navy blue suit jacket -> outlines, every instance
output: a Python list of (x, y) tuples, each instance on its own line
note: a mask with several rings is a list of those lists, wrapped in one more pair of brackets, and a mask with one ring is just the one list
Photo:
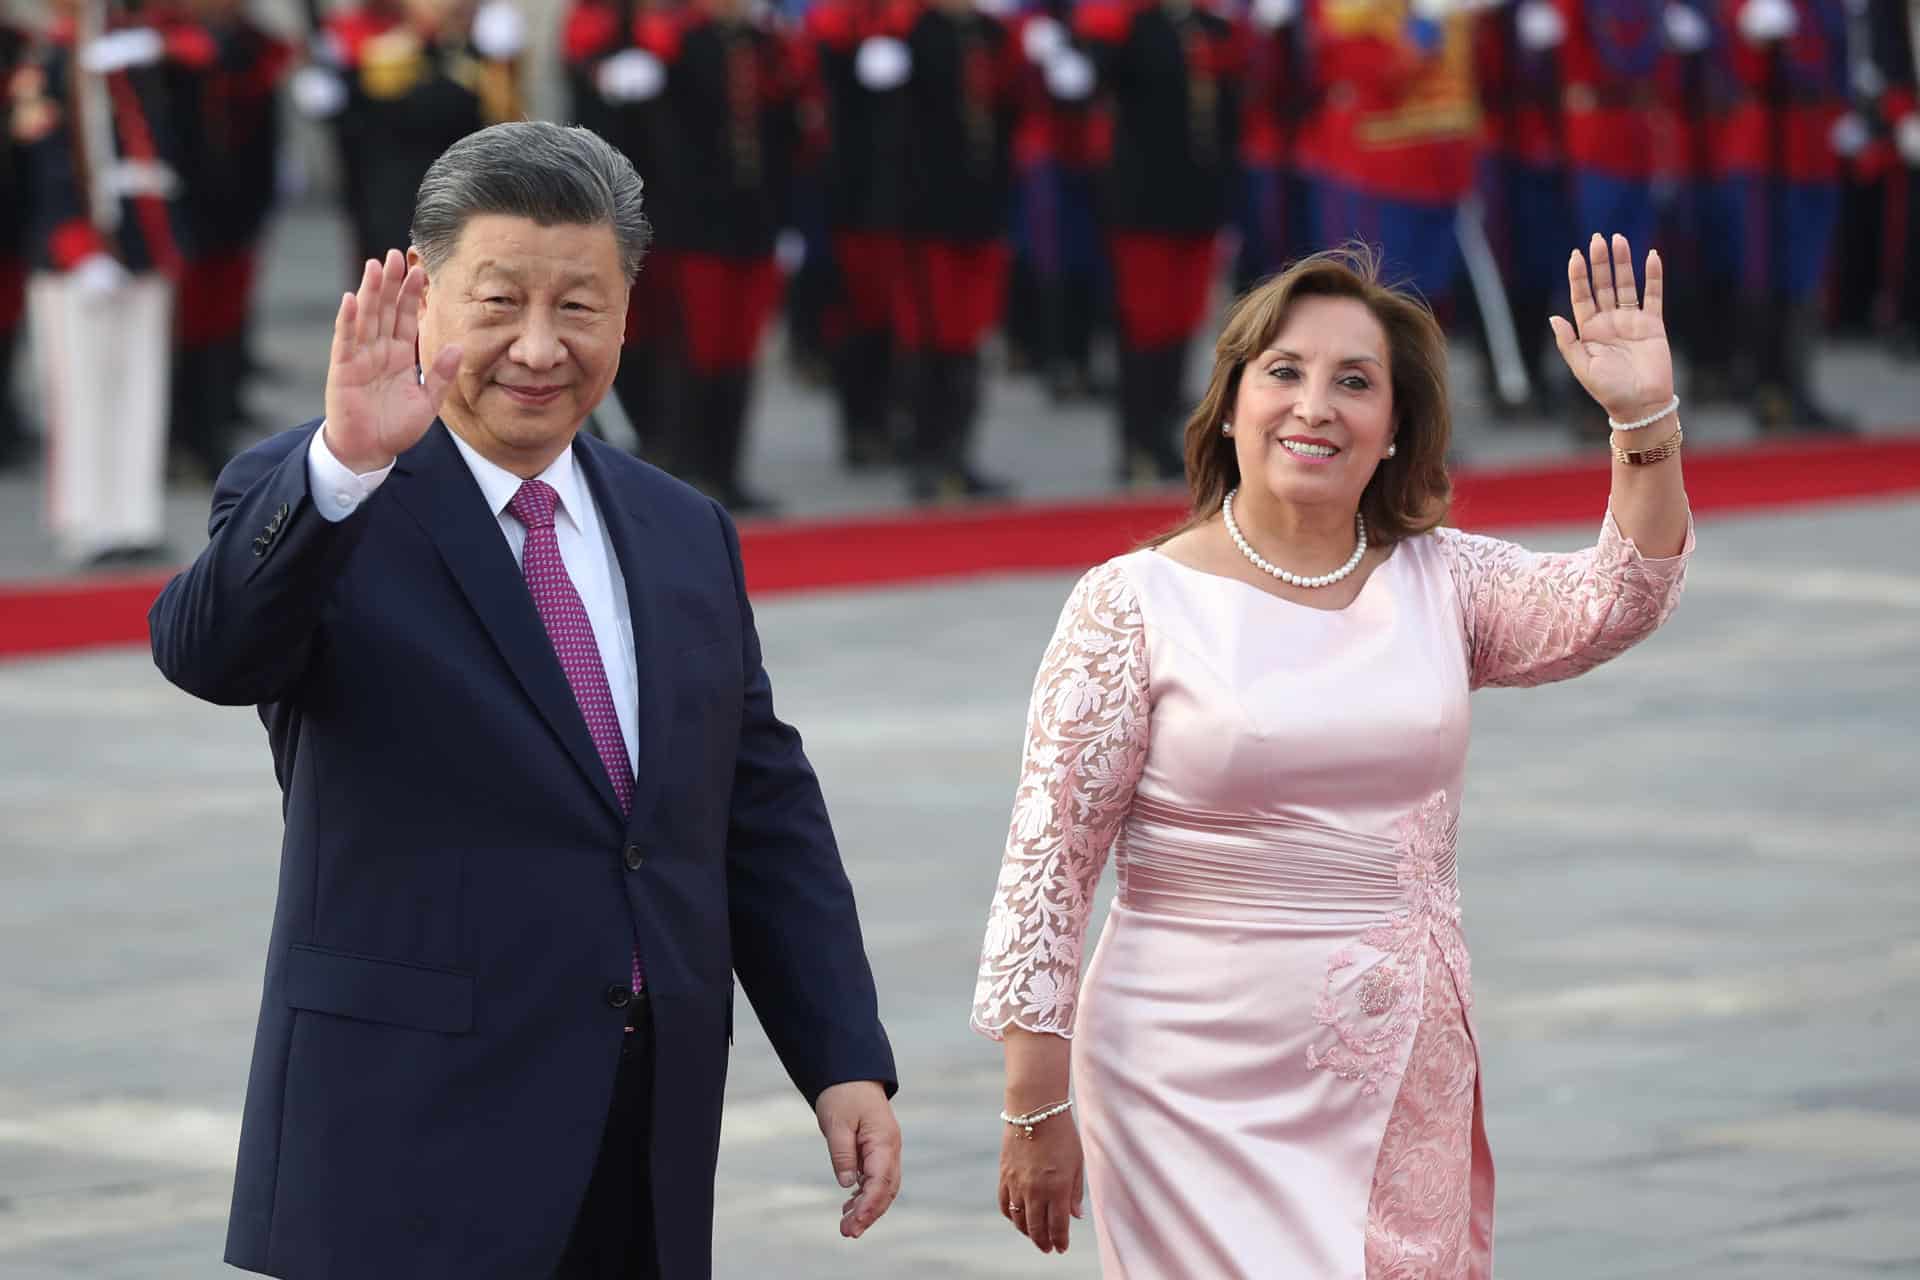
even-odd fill
[(609, 531), (628, 590), (639, 678), (637, 790), (625, 819), (509, 547), (447, 429), (437, 423), (357, 512), (335, 525), (313, 508), (306, 475), (311, 423), (241, 454), (219, 477), (205, 552), (163, 591), (149, 615), (154, 661), (175, 685), (217, 704), (257, 704), (270, 738), (285, 820), (280, 879), (244, 1117), (226, 1260), (284, 1277), (526, 1279), (552, 1274), (591, 1173), (611, 1094), (626, 1013), (615, 1005), (638, 937), (656, 1030), (652, 1204), (664, 1277), (710, 1274), (713, 1186), (736, 971), (784, 1064), (809, 1103), (834, 1082), (895, 1079), (853, 904), (818, 785), (795, 732), (775, 717), (732, 524), (716, 504), (661, 472), (583, 434), (572, 448)]

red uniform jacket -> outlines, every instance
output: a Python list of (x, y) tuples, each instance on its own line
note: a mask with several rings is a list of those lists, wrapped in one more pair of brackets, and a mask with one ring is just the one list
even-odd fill
[(1475, 72), (1483, 116), (1483, 145), (1514, 162), (1538, 169), (1557, 169), (1564, 161), (1561, 109), (1560, 51), (1525, 49), (1514, 27), (1519, 5), (1508, 4), (1479, 16), (1474, 31)]
[(1662, 19), (1666, 0), (1558, 0), (1568, 28), (1560, 53), (1563, 93), (1565, 147), (1569, 163), (1575, 169), (1627, 180), (1648, 180), (1673, 166), (1677, 152), (1671, 138), (1678, 124), (1676, 107), (1680, 90), (1679, 60), (1669, 51)]
[(1302, 165), (1317, 176), (1360, 192), (1395, 199), (1441, 203), (1459, 200), (1473, 186), (1479, 117), (1474, 93), (1470, 20), (1460, 14), (1432, 24), (1414, 21), (1404, 0), (1314, 0), (1307, 9), (1317, 106), (1302, 146)]
[(1805, 182), (1834, 182), (1841, 177), (1841, 159), (1831, 143), (1832, 129), (1847, 109), (1847, 17), (1844, 0), (1791, 0), (1800, 18), (1794, 34), (1772, 46), (1752, 44), (1738, 34), (1737, 17), (1744, 0), (1720, 0), (1722, 65), (1716, 80), (1725, 87), (1723, 100), (1715, 114), (1712, 153), (1717, 172), (1723, 175), (1767, 175)]

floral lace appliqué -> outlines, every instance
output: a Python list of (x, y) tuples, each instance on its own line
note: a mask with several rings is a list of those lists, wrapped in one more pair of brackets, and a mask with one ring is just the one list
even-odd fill
[(1366, 1280), (1467, 1280), (1476, 1274), (1471, 1226), (1474, 1203), (1473, 1154), (1478, 1060), (1456, 986), (1443, 969), (1444, 960), (1428, 941), (1429, 974), (1422, 1019), (1409, 1055), (1406, 1073), (1383, 1134), (1370, 1193), (1364, 1246)]
[[(1329, 958), (1324, 986), (1315, 1007), (1315, 1020), (1332, 1033), (1332, 1041), (1308, 1047), (1307, 1065), (1359, 1083), (1363, 1095), (1372, 1096), (1400, 1071), (1401, 1050), (1414, 1036), (1421, 1023), (1421, 978), (1430, 942), (1454, 977), (1463, 1006), (1471, 1003), (1470, 961), (1460, 927), (1460, 898), (1452, 866), (1458, 822), (1444, 791), (1438, 792), (1401, 824), (1396, 874), (1404, 905), (1362, 934), (1359, 943), (1381, 955), (1355, 985), (1354, 1012), (1335, 996), (1335, 978), (1358, 962), (1353, 947), (1342, 947)], [(1439, 976), (1428, 972), (1429, 983)]]
[(1614, 658), (1662, 626), (1678, 605), (1694, 540), (1691, 524), (1681, 554), (1667, 559), (1646, 559), (1608, 513), (1595, 547), (1572, 553), (1537, 554), (1510, 542), (1444, 528), (1435, 534), (1460, 600), (1469, 653), (1472, 686), (1530, 686), (1570, 678)]
[(1132, 587), (1121, 565), (1110, 562), (1086, 574), (1070, 596), (1037, 674), (1029, 710), (1027, 739), (1007, 843), (984, 941), (971, 1018), (975, 1028), (997, 1039), (1009, 1024), (1069, 1036), (1073, 1026), (1085, 934), (1096, 885), (1144, 764), (1148, 740), (1147, 667), (1143, 623)]

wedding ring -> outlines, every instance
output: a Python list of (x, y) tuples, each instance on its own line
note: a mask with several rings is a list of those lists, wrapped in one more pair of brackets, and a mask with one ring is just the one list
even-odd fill
[(1018, 1205), (1009, 1204), (1007, 1211), (1011, 1215), (1020, 1215), (1023, 1211), (1023, 1207)]

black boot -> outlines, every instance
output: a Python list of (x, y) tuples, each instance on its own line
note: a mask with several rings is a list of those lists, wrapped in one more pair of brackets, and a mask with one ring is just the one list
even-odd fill
[(953, 418), (947, 437), (946, 474), (957, 483), (967, 498), (990, 499), (1009, 496), (1013, 486), (1003, 479), (984, 474), (974, 467), (973, 458), (978, 429), (983, 389), (980, 356), (976, 352), (946, 357)]
[(894, 461), (891, 416), (892, 371), (891, 340), (885, 332), (857, 334), (843, 341), (833, 357), (833, 376), (839, 407), (843, 465), (857, 471)]
[(274, 364), (261, 355), (254, 307), (250, 307), (237, 340), (239, 348), (239, 361), (246, 381), (257, 381), (276, 386), (290, 385), (298, 379), (295, 372), (281, 365)]
[(961, 501), (969, 496), (967, 478), (964, 470), (966, 407), (963, 402), (961, 357), (924, 349), (913, 356), (909, 368), (908, 492), (912, 501), (920, 504)]
[(1783, 312), (1775, 298), (1744, 298), (1736, 321), (1741, 333), (1740, 344), (1751, 362), (1751, 375), (1745, 381), (1745, 400), (1757, 427), (1763, 434), (1785, 434), (1792, 429), (1791, 397), (1787, 387), (1786, 363), (1786, 330)]
[(624, 348), (613, 382), (613, 393), (635, 434), (637, 455), (676, 475), (683, 462), (672, 455), (680, 439), (677, 427), (685, 408), (681, 401), (691, 395), (683, 385), (681, 372), (665, 345), (645, 342)]
[(1088, 276), (1065, 275), (1056, 283), (1058, 326), (1057, 374), (1068, 396), (1075, 398), (1100, 398), (1111, 390), (1096, 383), (1092, 365), (1092, 338), (1096, 320), (1097, 297), (1094, 279)]
[(1119, 472), (1119, 483), (1136, 488), (1157, 486), (1184, 476), (1184, 465), (1171, 443), (1168, 421), (1170, 399), (1167, 349), (1130, 350), (1120, 349), (1120, 385), (1117, 405), (1121, 448)]
[(1029, 373), (1045, 374), (1050, 368), (1054, 351), (1054, 328), (1050, 307), (1050, 290), (1047, 283), (1024, 255), (1017, 255), (1009, 270), (1002, 330), (1006, 345), (1007, 369), (1015, 375)]
[(908, 369), (911, 390), (908, 456), (908, 489), (910, 498), (917, 503), (927, 503), (960, 495), (943, 492), (942, 482), (953, 418), (949, 401), (949, 377), (944, 356), (929, 349), (913, 353)]
[[(1547, 353), (1551, 331), (1547, 322), (1553, 303), (1544, 289), (1515, 289), (1512, 301), (1512, 315), (1523, 368), (1527, 376), (1529, 392), (1527, 401), (1517, 406), (1509, 406), (1497, 396), (1493, 396), (1496, 419), (1523, 419), (1527, 415), (1551, 415), (1560, 411), (1558, 392), (1548, 377)], [(1489, 380), (1488, 386), (1498, 387), (1497, 375)]]
[(972, 465), (973, 442), (976, 435), (980, 398), (980, 363), (978, 353), (959, 354), (923, 352), (916, 362), (913, 402), (913, 431), (909, 493), (913, 500), (921, 503), (1003, 497), (1012, 490), (1005, 481), (979, 473)]
[(18, 406), (13, 387), (13, 373), (16, 349), (22, 331), (20, 326), (0, 332), (0, 471), (23, 466), (32, 460), (36, 451), (28, 431), (24, 415)]
[(174, 352), (169, 387), (169, 418), (168, 435), (169, 471), (177, 478), (191, 483), (212, 484), (230, 454), (225, 447), (226, 424), (213, 346), (178, 346)]
[(244, 335), (236, 334), (215, 344), (213, 350), (214, 367), (226, 447), (230, 448), (235, 436), (259, 431), (269, 425), (246, 405), (246, 392), (255, 375), (246, 347)]
[(1690, 359), (1690, 397), (1698, 405), (1734, 403), (1740, 398), (1741, 374), (1738, 365), (1741, 333), (1737, 325), (1730, 324), (1721, 308), (1707, 304), (1711, 298), (1736, 296), (1730, 287), (1725, 293), (1710, 288), (1688, 303), (1681, 322)]
[(1163, 351), (1160, 357), (1162, 364), (1160, 398), (1164, 427), (1162, 438), (1168, 445), (1176, 462), (1180, 462), (1184, 456), (1183, 430), (1195, 403), (1186, 385), (1187, 343), (1179, 342)]
[(1823, 334), (1814, 306), (1805, 301), (1783, 307), (1785, 368), (1787, 372), (1787, 389), (1794, 431), (1801, 434), (1826, 435), (1856, 435), (1860, 430), (1854, 418), (1819, 402), (1814, 387), (1814, 363)]
[(1143, 353), (1145, 368), (1141, 410), (1137, 422), (1138, 435), (1131, 447), (1150, 462), (1159, 482), (1178, 481), (1185, 477), (1184, 456), (1180, 434), (1190, 407), (1185, 392), (1185, 343), (1177, 343)]
[(779, 506), (774, 500), (744, 488), (740, 475), (752, 390), (752, 368), (748, 367), (715, 375), (707, 379), (706, 405), (710, 418), (704, 425), (708, 442), (707, 456), (711, 459), (713, 494), (734, 516), (766, 516), (776, 514)]
[(1818, 338), (1809, 307), (1773, 298), (1749, 308), (1754, 337), (1749, 349), (1754, 352), (1754, 372), (1751, 405), (1759, 429), (1766, 434), (1853, 434), (1856, 429), (1852, 421), (1817, 404), (1812, 389), (1812, 363)]
[(674, 374), (678, 389), (673, 415), (660, 419), (656, 429), (645, 436), (644, 455), (648, 461), (712, 497), (718, 498), (715, 461), (709, 428), (713, 415), (711, 379), (683, 367)]

